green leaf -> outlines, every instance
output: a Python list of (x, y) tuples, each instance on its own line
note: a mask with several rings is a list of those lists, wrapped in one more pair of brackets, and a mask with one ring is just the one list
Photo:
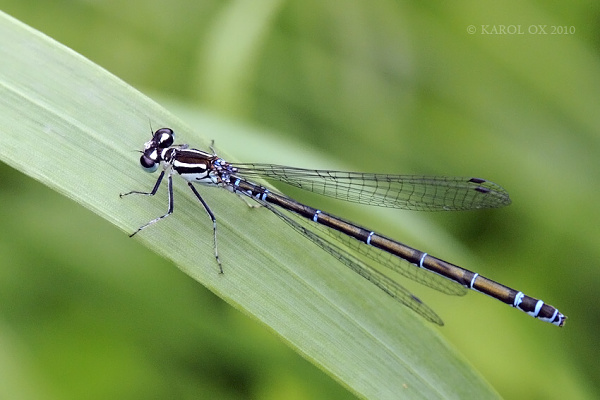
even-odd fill
[[(171, 260), (189, 275), (234, 306), (267, 325), (297, 351), (357, 395), (369, 398), (491, 398), (497, 395), (443, 340), (431, 326), (308, 242), (265, 209), (249, 209), (239, 198), (224, 190), (200, 188), (202, 194), (218, 218), (219, 230), (218, 242), (225, 273), (219, 275), (213, 252), (212, 224), (186, 186), (178, 181), (175, 191), (175, 214), (135, 236), (150, 248)], [(144, 173), (137, 165), (138, 150), (150, 135), (150, 129), (168, 125), (177, 132), (180, 141), (207, 148), (208, 138), (201, 137), (156, 103), (99, 67), (67, 48), (5, 15), (0, 15), (0, 50), (3, 62), (0, 67), (2, 130), (0, 137), (0, 156), (3, 161), (78, 202), (111, 222), (127, 233), (167, 210), (165, 188), (155, 197), (132, 196), (120, 199), (118, 194), (131, 190), (150, 190), (157, 176)], [(210, 138), (219, 137), (221, 131), (236, 129), (229, 124), (213, 124)]]

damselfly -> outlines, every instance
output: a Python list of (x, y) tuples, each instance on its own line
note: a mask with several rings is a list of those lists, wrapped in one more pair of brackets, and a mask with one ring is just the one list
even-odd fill
[(139, 163), (145, 171), (154, 172), (161, 166), (162, 170), (151, 192), (130, 191), (120, 197), (132, 194), (155, 195), (165, 175), (167, 176), (168, 202), (167, 213), (141, 226), (130, 237), (171, 214), (173, 210), (173, 197), (172, 174), (178, 174), (183, 177), (212, 220), (215, 257), (222, 273), (222, 269), (217, 247), (217, 221), (214, 214), (192, 183), (221, 187), (239, 195), (247, 197), (274, 213), (291, 227), (389, 295), (431, 322), (442, 325), (442, 320), (435, 312), (393, 279), (373, 265), (383, 266), (408, 278), (447, 294), (462, 295), (469, 289), (479, 291), (514, 307), (536, 318), (562, 327), (567, 317), (552, 306), (472, 272), (437, 258), (370, 230), (299, 202), (250, 181), (251, 177), (278, 181), (323, 195), (357, 203), (410, 210), (469, 210), (501, 207), (510, 204), (508, 193), (500, 186), (484, 179), (431, 176), (413, 176), (303, 169), (270, 164), (244, 164), (230, 163), (218, 157), (211, 147), (211, 153), (174, 144), (174, 132), (168, 128), (162, 128), (154, 132), (152, 139), (145, 143)]

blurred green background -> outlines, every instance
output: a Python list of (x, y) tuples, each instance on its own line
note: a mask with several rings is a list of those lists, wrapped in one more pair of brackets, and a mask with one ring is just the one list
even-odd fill
[[(462, 2), (431, 4), (387, 0), (339, 2), (333, 1), (15, 1), (0, 0), (0, 9), (69, 46), (157, 100), (194, 127), (194, 118), (209, 116), (264, 135), (244, 139), (215, 137), (218, 146), (241, 160), (259, 162), (280, 161), (261, 144), (282, 141), (316, 153), (322, 167), (341, 164), (350, 169), (378, 172), (476, 175), (493, 180), (509, 190), (514, 203), (507, 209), (471, 213), (429, 214), (425, 216), (476, 255), (482, 264), (463, 266), (552, 303), (570, 318), (562, 330), (545, 324), (476, 293), (454, 299), (411, 285), (447, 322), (440, 331), (506, 399), (600, 398), (597, 290), (600, 286), (597, 199), (600, 186), (600, 119), (599, 6), (590, 2)], [(280, 342), (271, 332), (234, 310), (183, 273), (95, 215), (3, 164), (0, 168), (1, 221), (0, 246), (0, 397), (37, 399), (124, 398), (349, 398), (353, 395)], [(373, 227), (459, 265), (461, 249), (429, 242), (426, 231), (402, 238), (391, 225)], [(369, 225), (369, 210), (343, 212), (344, 216)], [(498, 34), (502, 26), (520, 26), (522, 34)], [(574, 34), (557, 34), (565, 28)]]

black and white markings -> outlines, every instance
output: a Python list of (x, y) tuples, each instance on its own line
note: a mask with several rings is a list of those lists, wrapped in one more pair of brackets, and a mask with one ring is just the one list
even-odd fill
[[(162, 170), (151, 192), (130, 191), (120, 197), (132, 194), (155, 195), (166, 174), (168, 189), (168, 212), (141, 226), (130, 237), (173, 213), (172, 174), (178, 174), (183, 177), (212, 220), (215, 256), (222, 273), (222, 268), (217, 249), (217, 221), (211, 210), (193, 184), (222, 187), (234, 193), (251, 198), (277, 215), (293, 228), (389, 295), (430, 321), (442, 325), (443, 323), (436, 313), (394, 280), (346, 251), (345, 247), (353, 249), (373, 262), (388, 268), (406, 277), (448, 294), (463, 294), (454, 285), (484, 293), (526, 313), (533, 317), (557, 326), (564, 326), (566, 317), (555, 308), (543, 302), (470, 271), (432, 256), (392, 239), (296, 201), (279, 193), (271, 192), (264, 187), (250, 182), (248, 176), (279, 181), (323, 195), (364, 204), (413, 210), (468, 210), (501, 207), (510, 204), (510, 198), (503, 188), (485, 179), (378, 174), (351, 172), (302, 169), (270, 164), (231, 164), (212, 153), (190, 148), (186, 145), (174, 145), (174, 132), (168, 128), (162, 128), (154, 132), (152, 139), (145, 143), (139, 162), (145, 171), (154, 172), (161, 166)], [(413, 273), (417, 267), (423, 274)]]

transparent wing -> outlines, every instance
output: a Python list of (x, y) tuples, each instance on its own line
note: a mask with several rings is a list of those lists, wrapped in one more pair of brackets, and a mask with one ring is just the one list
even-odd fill
[(508, 205), (511, 201), (507, 192), (500, 186), (492, 182), (479, 178), (432, 176), (399, 175), (305, 169), (269, 164), (232, 164), (238, 170), (240, 175), (278, 181), (315, 193), (347, 201), (371, 205), (411, 210), (432, 211), (446, 211), (496, 208)]
[(409, 279), (448, 295), (453, 295), (462, 296), (468, 293), (468, 289), (458, 283), (419, 267), (401, 258), (370, 245), (323, 225), (310, 223), (311, 229), (317, 230), (335, 239), (335, 241), (364, 256), (377, 264), (381, 265)]
[[(261, 204), (279, 217), (295, 230), (310, 240), (351, 269), (364, 278), (368, 280), (380, 289), (427, 320), (439, 325), (443, 325), (442, 319), (428, 306), (401, 285), (341, 248), (335, 243), (322, 236), (311, 229), (319, 224), (311, 224), (306, 220), (291, 213), (282, 211), (274, 207), (267, 203), (257, 200)], [(310, 224), (311, 228), (306, 227)]]

